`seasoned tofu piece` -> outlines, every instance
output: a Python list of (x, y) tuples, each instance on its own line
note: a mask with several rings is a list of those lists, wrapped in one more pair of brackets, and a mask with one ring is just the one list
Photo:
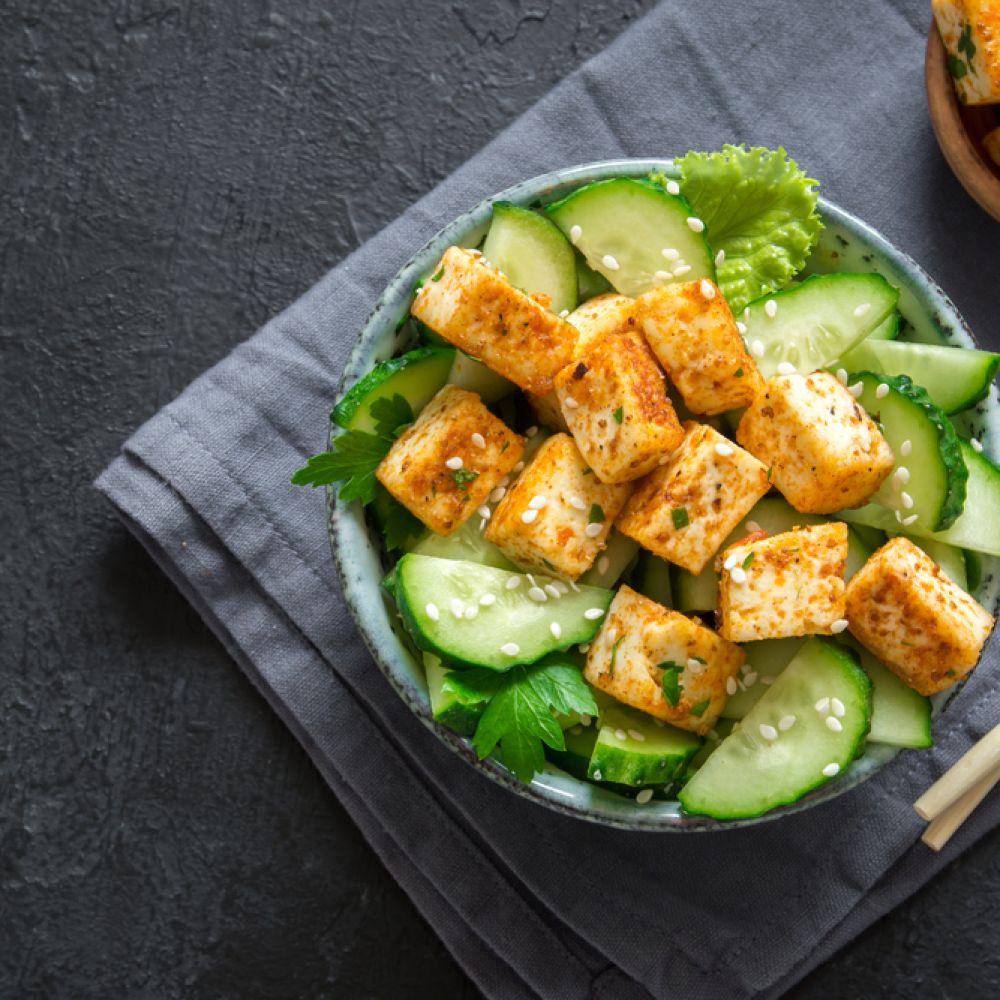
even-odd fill
[(568, 432), (568, 428), (564, 419), (557, 395), (554, 390), (543, 395), (526, 394), (527, 400), (540, 424), (553, 430)]
[(414, 423), (398, 437), (376, 470), (376, 477), (396, 499), (432, 530), (441, 535), (451, 534), (484, 503), (491, 492), (521, 459), (526, 441), (491, 413), (475, 393), (449, 385), (441, 389), (423, 409)]
[(975, 667), (995, 622), (992, 616), (968, 594), (949, 579), (926, 553), (904, 536), (895, 537), (877, 550), (847, 586), (846, 615), (851, 633), (909, 686), (926, 696), (946, 689), (966, 676)]
[(752, 357), (748, 352), (728, 304), (716, 285), (708, 279), (697, 281), (671, 284), (646, 292), (636, 300), (636, 314), (642, 331), (656, 356), (689, 410), (697, 414), (713, 415), (749, 405), (763, 386), (763, 380)]
[(525, 568), (560, 575), (573, 581), (589, 568), (604, 548), (608, 534), (631, 489), (630, 484), (612, 485), (601, 483), (592, 472), (569, 435), (560, 433), (546, 439), (494, 511), (485, 534), (486, 539), (501, 549), (508, 558)]
[(581, 305), (566, 317), (567, 321), (579, 330), (579, 338), (577, 346), (577, 356), (599, 343), (609, 335), (637, 328), (634, 313), (635, 299), (615, 293), (607, 293), (590, 299)]
[(763, 532), (755, 533), (725, 549), (716, 563), (720, 573), (718, 619), (720, 634), (734, 642), (819, 634), (835, 634), (845, 629), (845, 568), (848, 549), (848, 527), (843, 522), (829, 522), (767, 536)]
[(1000, 102), (1000, 4), (995, 0), (932, 0), (932, 7), (937, 25), (948, 56), (949, 68), (960, 102), (971, 105), (988, 104)]
[(443, 254), (438, 270), (422, 287), (411, 307), (412, 314), (448, 341), (529, 392), (543, 394), (551, 390), (553, 377), (571, 361), (578, 336), (576, 328), (512, 285), (475, 252), (454, 246)]
[(682, 729), (703, 735), (713, 728), (727, 700), (727, 687), (731, 688), (746, 656), (743, 651), (694, 619), (660, 605), (623, 584), (613, 600), (604, 623), (588, 652), (584, 675), (590, 683), (617, 700)]
[(684, 425), (686, 434), (683, 442), (666, 463), (638, 482), (617, 523), (618, 529), (655, 554), (697, 575), (711, 560), (724, 540), (769, 488), (766, 468), (754, 457), (706, 425), (689, 422)]
[(673, 452), (684, 438), (684, 432), (666, 393), (664, 376), (645, 341), (635, 332), (617, 332), (596, 343), (556, 377), (555, 388), (565, 421), (584, 457), (602, 482), (619, 483), (637, 479), (656, 467), (661, 458)]
[(864, 504), (893, 470), (894, 454), (876, 425), (851, 393), (830, 373), (818, 371), (806, 376), (797, 373), (772, 377), (742, 417), (736, 435), (741, 445), (772, 469), (771, 480), (796, 510), (806, 513), (830, 513)]

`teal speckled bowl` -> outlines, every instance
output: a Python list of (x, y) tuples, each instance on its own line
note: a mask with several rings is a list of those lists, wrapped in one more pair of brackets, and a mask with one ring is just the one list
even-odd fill
[[(346, 600), (373, 657), (397, 693), (443, 742), (486, 776), (518, 794), (563, 813), (629, 830), (708, 831), (775, 820), (834, 798), (871, 776), (900, 752), (894, 748), (872, 745), (844, 774), (791, 806), (780, 808), (755, 819), (725, 822), (683, 815), (676, 801), (653, 800), (646, 805), (577, 779), (550, 765), (529, 784), (521, 783), (495, 758), (478, 761), (467, 740), (433, 722), (422, 667), (378, 584), (386, 571), (379, 542), (369, 531), (362, 508), (356, 503), (344, 504), (328, 492), (329, 533)], [(580, 185), (612, 176), (643, 176), (656, 169), (676, 177), (679, 173), (670, 160), (618, 160), (581, 165), (526, 180), (486, 200), (445, 226), (391, 279), (364, 326), (344, 373), (341, 393), (378, 363), (405, 347), (397, 328), (408, 312), (415, 283), (431, 271), (448, 245), (478, 246), (487, 229), (494, 199), (526, 204), (556, 200)], [(810, 260), (809, 271), (876, 270), (901, 289), (899, 308), (919, 339), (974, 346), (972, 335), (949, 298), (915, 262), (892, 246), (884, 237), (845, 211), (821, 199), (825, 231)], [(988, 399), (963, 416), (966, 432), (978, 436), (992, 455), (1000, 438), (1000, 406), (994, 386)], [(1000, 587), (1000, 560), (986, 557), (978, 600), (994, 608)], [(937, 696), (934, 713), (942, 712), (948, 696)]]

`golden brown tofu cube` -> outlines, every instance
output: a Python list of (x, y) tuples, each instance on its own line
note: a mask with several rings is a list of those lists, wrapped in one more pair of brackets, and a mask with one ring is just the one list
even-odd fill
[(451, 534), (483, 504), (502, 478), (519, 462), (524, 449), (524, 440), (490, 412), (475, 393), (449, 385), (441, 389), (422, 410), (417, 419), (395, 442), (376, 470), (376, 477), (396, 499), (432, 530), (441, 535)]
[(667, 395), (663, 374), (644, 340), (636, 333), (616, 333), (599, 341), (556, 377), (555, 388), (567, 427), (572, 433), (583, 456), (603, 482), (618, 483), (637, 479), (657, 466), (662, 457), (675, 451), (685, 436)]
[(583, 674), (589, 682), (613, 698), (682, 729), (703, 735), (713, 728), (727, 700), (727, 687), (745, 661), (745, 652), (695, 620), (658, 604), (623, 584), (613, 600), (601, 629), (591, 644)]
[(968, 674), (976, 665), (995, 620), (979, 603), (949, 579), (929, 556), (908, 539), (900, 536), (892, 539), (875, 552), (847, 586), (846, 615), (851, 633), (907, 684), (925, 696), (947, 689)]
[(718, 622), (720, 634), (734, 642), (819, 634), (835, 634), (845, 629), (845, 569), (848, 550), (848, 528), (843, 522), (830, 522), (792, 530), (767, 537), (756, 534), (730, 546), (720, 554), (716, 570), (720, 572)]
[(772, 469), (771, 480), (795, 509), (805, 513), (830, 513), (864, 504), (893, 470), (894, 454), (876, 425), (851, 393), (830, 373), (818, 371), (809, 375), (793, 374), (773, 376), (742, 417), (736, 435), (741, 445)]
[(763, 380), (752, 357), (748, 352), (728, 304), (716, 285), (707, 279), (698, 281), (668, 285), (646, 292), (636, 300), (636, 314), (642, 330), (654, 353), (688, 408), (694, 413), (713, 415), (747, 406), (763, 386)]
[(724, 540), (769, 488), (766, 468), (751, 455), (706, 425), (687, 422), (685, 439), (667, 462), (639, 481), (617, 523), (618, 529), (655, 554), (697, 575), (711, 560)]
[(596, 345), (608, 336), (637, 328), (634, 313), (635, 299), (615, 293), (606, 293), (588, 300), (568, 315), (567, 321), (579, 331), (579, 338), (576, 351), (576, 356)]
[(994, 0), (932, 0), (932, 8), (943, 43), (948, 55), (948, 64), (958, 97), (962, 103), (972, 105), (1000, 103), (1000, 5)]
[(422, 286), (411, 307), (412, 314), (448, 341), (527, 391), (538, 394), (550, 392), (554, 375), (571, 361), (578, 336), (576, 328), (512, 285), (476, 253), (454, 246), (446, 251), (435, 274)]
[(631, 486), (602, 484), (589, 468), (569, 434), (557, 434), (545, 440), (494, 511), (485, 534), (486, 539), (501, 549), (508, 558), (525, 568), (560, 575), (573, 581), (589, 568), (603, 549), (614, 520), (628, 496)]

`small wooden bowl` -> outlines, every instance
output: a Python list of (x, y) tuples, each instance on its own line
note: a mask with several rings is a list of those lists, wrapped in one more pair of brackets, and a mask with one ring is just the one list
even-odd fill
[(982, 139), (990, 131), (1000, 126), (998, 106), (966, 107), (958, 102), (947, 64), (946, 51), (936, 25), (932, 23), (928, 37), (925, 64), (925, 80), (930, 117), (939, 146), (960, 183), (982, 208), (1000, 222), (1000, 167), (992, 163), (982, 146)]

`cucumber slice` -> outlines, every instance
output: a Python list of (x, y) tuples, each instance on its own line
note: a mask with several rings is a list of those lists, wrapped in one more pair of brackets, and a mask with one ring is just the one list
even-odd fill
[(964, 549), (964, 553), (967, 581), (967, 588), (970, 593), (975, 594), (982, 584), (984, 575), (983, 558), (981, 554), (972, 550)]
[[(896, 307), (899, 292), (878, 274), (839, 273), (826, 275), (813, 275), (794, 287), (756, 299), (745, 310), (743, 320), (747, 328), (745, 338), (765, 379), (775, 374), (781, 364), (790, 364), (803, 374), (832, 365), (883, 322)], [(769, 308), (776, 309), (773, 316), (768, 313)]]
[[(680, 792), (679, 800), (687, 812), (725, 819), (752, 817), (795, 801), (826, 782), (849, 765), (859, 753), (869, 728), (871, 713), (871, 682), (848, 650), (819, 638), (809, 638), (771, 687), (750, 710), (739, 726), (720, 746)], [(846, 710), (841, 718), (833, 715), (832, 699), (837, 698)], [(795, 721), (785, 732), (780, 729), (781, 720), (793, 717)], [(827, 725), (827, 718), (836, 718), (836, 732)], [(772, 727), (778, 738), (768, 739), (771, 731), (760, 727)]]
[(605, 550), (598, 556), (591, 568), (580, 577), (577, 582), (582, 585), (608, 588), (613, 586), (625, 573), (634, 562), (640, 549), (638, 543), (613, 528), (608, 537)]
[(688, 223), (695, 213), (685, 198), (668, 194), (664, 189), (649, 181), (631, 178), (613, 178), (584, 186), (546, 209), (550, 217), (584, 256), (588, 265), (606, 278), (617, 291), (633, 297), (658, 286), (676, 281), (687, 281), (716, 277), (711, 254), (704, 232), (693, 232)]
[[(965, 504), (962, 514), (944, 531), (932, 532), (919, 521), (905, 529), (912, 536), (935, 540), (979, 553), (1000, 556), (1000, 469), (984, 455), (977, 452), (966, 442), (959, 439), (960, 454), (968, 473)], [(899, 526), (891, 512), (877, 504), (872, 503), (856, 510), (840, 511), (837, 517), (850, 523), (870, 526), (888, 532), (899, 531)]]
[[(538, 575), (514, 573), (488, 566), (412, 553), (404, 556), (397, 565), (397, 602), (404, 623), (419, 648), (439, 655), (448, 664), (484, 667), (502, 672), (517, 664), (533, 663), (546, 654), (573, 644), (589, 642), (596, 633), (613, 596), (612, 591), (588, 586), (571, 590), (565, 583)], [(548, 595), (543, 589), (547, 584), (564, 592), (557, 598)], [(545, 601), (534, 601), (528, 593), (536, 591), (545, 595)], [(490, 594), (495, 600), (486, 606), (480, 600)], [(584, 614), (593, 609), (593, 617)]]
[(884, 375), (907, 375), (926, 390), (932, 402), (949, 415), (968, 408), (985, 397), (1000, 365), (1000, 354), (966, 348), (937, 346), (896, 341), (874, 341), (870, 338), (857, 345), (841, 358), (840, 365), (850, 371), (870, 371)]
[(745, 643), (742, 647), (746, 655), (746, 668), (738, 677), (739, 689), (727, 701), (722, 713), (723, 719), (742, 720), (750, 710), (769, 688), (797, 654), (806, 640), (802, 636), (776, 639), (768, 639)]
[(473, 517), (468, 520), (453, 534), (445, 536), (428, 531), (407, 550), (417, 554), (451, 560), (464, 561), (517, 572), (517, 567), (494, 545), (486, 540), (479, 528), (479, 517)]
[(900, 315), (898, 310), (893, 312), (868, 335), (865, 341), (894, 341), (898, 338), (900, 330)]
[(517, 390), (517, 386), (489, 368), (482, 362), (472, 358), (460, 351), (456, 351), (453, 365), (447, 379), (447, 383), (478, 394), (486, 404), (494, 403), (510, 395)]
[(590, 761), (598, 734), (598, 727), (596, 723), (587, 726), (575, 725), (564, 731), (565, 749), (561, 751), (545, 746), (546, 756), (554, 763), (578, 779), (587, 779)]
[(581, 255), (577, 255), (576, 260), (578, 295), (578, 303), (582, 303), (599, 295), (604, 294), (612, 290), (610, 282), (602, 275), (591, 268)]
[(633, 575), (633, 587), (643, 595), (667, 608), (673, 608), (673, 598), (671, 580), (671, 565), (666, 561), (645, 550), (640, 553)]
[(577, 303), (577, 279), (576, 258), (571, 245), (556, 225), (543, 215), (514, 204), (500, 201), (493, 204), (491, 224), (482, 248), (483, 255), (494, 267), (503, 272), (511, 283), (528, 294), (542, 293), (550, 297), (552, 311), (558, 313), (575, 308)]
[(478, 704), (468, 704), (461, 702), (451, 691), (444, 689), (444, 680), (450, 671), (444, 667), (440, 659), (432, 654), (424, 653), (423, 660), (431, 708), (434, 719), (460, 735), (467, 737), (472, 736), (488, 702), (488, 698)]
[(684, 775), (682, 779), (685, 783), (690, 780), (694, 773), (702, 767), (712, 753), (720, 746), (722, 741), (731, 734), (737, 724), (735, 720), (720, 718), (717, 722), (715, 727), (705, 738), (703, 745), (689, 761)]
[[(922, 387), (914, 385), (908, 376), (877, 375), (870, 372), (860, 372), (849, 377), (849, 385), (861, 384), (860, 403), (877, 421), (899, 464), (909, 470), (909, 480), (901, 486), (895, 475), (890, 476), (872, 498), (874, 502), (900, 512), (901, 522), (915, 516), (915, 524), (937, 532), (948, 527), (961, 515), (965, 501), (968, 473), (959, 448), (959, 439), (949, 420), (931, 401)], [(905, 506), (904, 492), (912, 501), (912, 506)], [(880, 399), (878, 392), (881, 385), (887, 386)], [(911, 444), (909, 448), (902, 447), (905, 440)], [(910, 524), (903, 524), (904, 529), (912, 530)]]
[(674, 780), (685, 772), (688, 762), (697, 752), (702, 742), (697, 736), (668, 725), (658, 726), (651, 717), (624, 705), (616, 705), (604, 711), (588, 769), (588, 777), (594, 780), (612, 782), (633, 787), (665, 784)]
[(887, 538), (885, 531), (862, 524), (851, 524), (850, 527), (852, 532), (856, 534), (865, 548), (872, 553), (882, 546), (886, 542)]

